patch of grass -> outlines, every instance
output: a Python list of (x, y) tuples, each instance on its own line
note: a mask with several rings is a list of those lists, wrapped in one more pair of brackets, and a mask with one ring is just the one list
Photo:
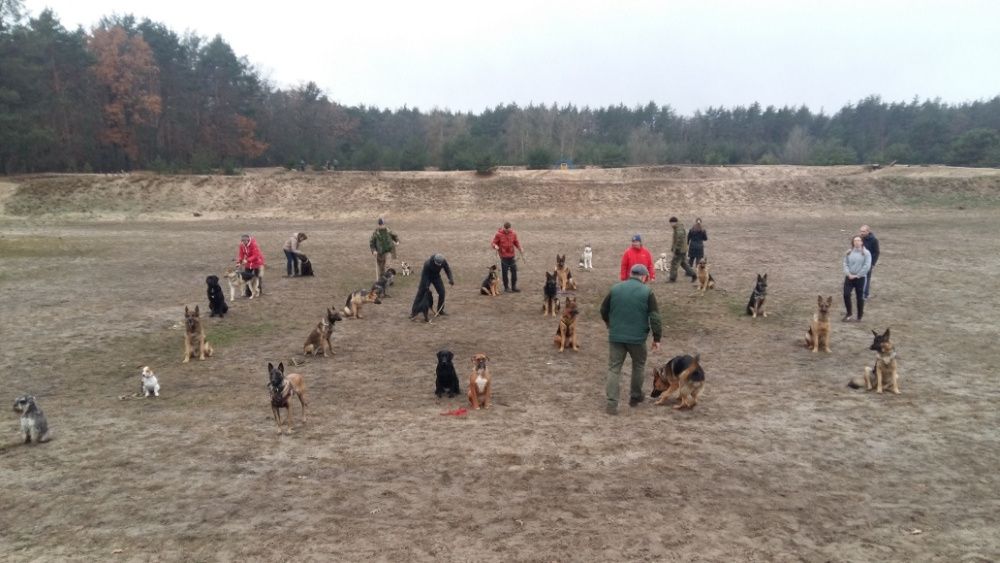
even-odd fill
[(68, 242), (58, 237), (10, 237), (0, 236), (0, 256), (7, 258), (38, 258), (72, 256), (92, 255), (97, 253), (95, 247), (74, 242)]
[(211, 327), (211, 330), (206, 329), (206, 333), (213, 346), (219, 347), (223, 347), (246, 338), (250, 338), (274, 333), (276, 329), (274, 324), (269, 322), (261, 322), (253, 324), (243, 324), (237, 325), (232, 323), (222, 324)]

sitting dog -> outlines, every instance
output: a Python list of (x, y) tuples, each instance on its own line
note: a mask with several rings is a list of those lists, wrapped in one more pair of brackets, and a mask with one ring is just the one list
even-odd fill
[(700, 355), (693, 356), (685, 355), (673, 357), (663, 367), (653, 369), (654, 383), (651, 397), (660, 397), (655, 405), (664, 405), (674, 392), (678, 393), (679, 404), (675, 405), (674, 409), (693, 408), (697, 403), (698, 397), (704, 388), (705, 376), (704, 372), (700, 365)]
[(394, 279), (396, 274), (396, 270), (392, 268), (385, 269), (385, 271), (373, 285), (372, 289), (379, 298), (386, 297), (391, 297), (388, 293), (388, 288), (394, 283)]
[(241, 296), (249, 291), (251, 299), (260, 295), (260, 276), (254, 274), (250, 271), (245, 271), (241, 268), (231, 264), (226, 270), (224, 276), (228, 283), (230, 290), (230, 300), (235, 301), (238, 288)]
[(38, 405), (34, 396), (26, 395), (17, 398), (13, 404), (13, 410), (20, 414), (20, 422), (21, 430), (24, 436), (24, 443), (27, 444), (32, 442), (39, 443), (48, 441), (49, 439), (47, 419)]
[(703, 295), (707, 290), (715, 287), (715, 281), (708, 270), (708, 265), (706, 259), (702, 258), (697, 262), (697, 271), (698, 291)]
[(210, 317), (214, 317), (218, 316), (223, 318), (228, 311), (228, 306), (225, 300), (223, 289), (219, 283), (219, 279), (216, 275), (211, 275), (206, 277), (207, 291), (207, 295), (209, 302), (211, 312)]
[(141, 374), (141, 393), (147, 398), (151, 396), (159, 397), (160, 385), (155, 374), (148, 366), (143, 366)]
[(381, 299), (379, 298), (377, 290), (374, 287), (369, 290), (359, 289), (348, 295), (343, 311), (344, 317), (351, 318), (362, 319), (361, 312), (362, 304), (369, 303), (381, 304)]
[(481, 408), (487, 409), (490, 408), (491, 391), (491, 384), (492, 380), (490, 372), (487, 366), (488, 358), (485, 354), (478, 353), (473, 356), (473, 370), (470, 376), (469, 383), (468, 398), (471, 406), (477, 410)]
[(306, 255), (302, 254), (298, 254), (298, 258), (300, 262), (300, 277), (310, 276), (314, 276), (314, 271), (311, 262)]
[(440, 350), (437, 354), (437, 360), (435, 390), (435, 394), (439, 399), (446, 393), (448, 398), (452, 398), (460, 393), (460, 389), (458, 377), (453, 362), (454, 354), (448, 350)]
[(832, 295), (825, 300), (821, 296), (817, 296), (817, 310), (809, 327), (805, 341), (805, 346), (815, 352), (817, 352), (822, 345), (824, 352), (830, 353), (829, 343), (831, 330), (830, 313), (832, 306)]
[(579, 313), (575, 297), (566, 297), (562, 315), (557, 330), (554, 340), (554, 344), (559, 346), (559, 351), (563, 352), (566, 346), (570, 344), (574, 351), (579, 351), (577, 339), (576, 321)]
[(559, 289), (563, 291), (575, 291), (577, 288), (575, 280), (572, 277), (572, 272), (566, 265), (566, 255), (557, 255), (556, 260), (556, 267), (555, 271), (558, 281)]
[(757, 273), (757, 281), (746, 308), (746, 314), (755, 318), (759, 315), (767, 318), (767, 314), (764, 310), (764, 306), (767, 292), (767, 273), (762, 275)]
[(400, 271), (402, 276), (408, 276), (412, 274), (412, 268), (404, 261), (400, 261)]
[(192, 311), (185, 305), (185, 328), (184, 351), (184, 358), (182, 363), (188, 363), (190, 359), (197, 356), (199, 360), (204, 360), (212, 355), (214, 350), (206, 338), (203, 327), (200, 321), (199, 305)]
[[(864, 370), (864, 376), (863, 380), (865, 389), (870, 391), (874, 388), (878, 393), (882, 393), (884, 384), (895, 394), (900, 394), (897, 366), (896, 354), (894, 346), (890, 340), (890, 331), (888, 327), (882, 335), (873, 330), (874, 340), (869, 349), (876, 352), (874, 368), (866, 366)], [(847, 386), (854, 388), (860, 388), (860, 382), (853, 380)], [(873, 371), (875, 382), (872, 381)]]
[(321, 352), (324, 358), (334, 354), (331, 348), (330, 338), (332, 334), (333, 326), (324, 316), (311, 332), (303, 346), (303, 355), (319, 355)]
[(579, 265), (579, 269), (588, 271), (593, 269), (592, 262), (592, 254), (593, 254), (591, 245), (588, 243), (584, 248), (580, 260)]
[(665, 272), (669, 270), (670, 261), (667, 257), (667, 253), (661, 253), (657, 259), (654, 263), (654, 270)]
[(544, 290), (543, 316), (555, 316), (559, 308), (559, 301), (557, 296), (558, 290), (556, 274), (552, 273), (546, 272), (546, 282), (544, 286)]
[(281, 434), (281, 420), (280, 409), (285, 408), (287, 412), (288, 433), (292, 433), (292, 410), (289, 399), (293, 395), (297, 396), (302, 408), (302, 423), (306, 424), (306, 412), (307, 402), (305, 396), (305, 385), (303, 376), (295, 373), (284, 374), (283, 362), (276, 367), (268, 362), (269, 381), (267, 385), (269, 393), (273, 416), (278, 426), (278, 434)]
[(495, 264), (489, 267), (488, 273), (481, 285), (481, 294), (483, 295), (496, 296), (500, 294), (499, 287), (499, 276), (497, 272), (497, 265)]

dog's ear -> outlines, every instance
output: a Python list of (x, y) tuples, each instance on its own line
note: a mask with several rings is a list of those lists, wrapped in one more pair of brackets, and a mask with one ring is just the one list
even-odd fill
[(699, 353), (695, 355), (693, 359), (692, 365), (697, 366), (700, 364), (700, 353)]
[(884, 339), (888, 340), (890, 336), (890, 330), (887, 326), (887, 328), (882, 336), (883, 336)]
[(828, 296), (827, 300), (827, 304), (828, 306), (832, 306), (833, 298), (832, 296)]
[(819, 306), (822, 306), (823, 304), (823, 297), (820, 295), (818, 295), (817, 298), (817, 302)]
[(269, 362), (267, 365), (268, 371), (269, 374), (274, 368), (273, 364)]
[(199, 316), (200, 313), (199, 308), (201, 306), (197, 305), (196, 306), (194, 310), (194, 316)]
[(764, 274), (763, 275), (763, 281), (766, 281), (768, 276), (768, 274), (766, 273)]
[(185, 314), (186, 318), (190, 314), (188, 306), (185, 305)]
[(277, 368), (279, 372), (281, 372), (283, 375), (284, 369), (283, 362), (279, 362), (279, 364)]
[(880, 335), (876, 332), (878, 331), (873, 330), (870, 332), (872, 332), (874, 336), (878, 337)]

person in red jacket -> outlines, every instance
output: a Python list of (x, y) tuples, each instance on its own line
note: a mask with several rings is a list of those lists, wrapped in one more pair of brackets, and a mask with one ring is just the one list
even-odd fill
[(261, 282), (259, 289), (263, 294), (262, 279), (262, 271), (265, 263), (264, 258), (255, 239), (248, 234), (243, 234), (238, 249), (237, 261), (243, 268), (243, 278), (249, 280), (254, 276), (258, 276)]
[(641, 237), (638, 233), (632, 236), (631, 246), (625, 250), (622, 260), (620, 276), (621, 282), (629, 279), (632, 266), (639, 264), (644, 265), (649, 273), (649, 281), (655, 280), (655, 271), (652, 260), (651, 253), (643, 246)]
[[(511, 222), (505, 222), (495, 235), (492, 242), (492, 246), (498, 253), (501, 260), (502, 280), (505, 292), (521, 292), (517, 287), (517, 268), (515, 250), (524, 253), (516, 233), (511, 227)], [(508, 271), (509, 273), (510, 283), (508, 283)]]

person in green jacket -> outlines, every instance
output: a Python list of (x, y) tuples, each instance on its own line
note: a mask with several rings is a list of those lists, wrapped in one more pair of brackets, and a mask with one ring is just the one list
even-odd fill
[(376, 267), (377, 273), (376, 280), (380, 279), (385, 272), (386, 268), (386, 256), (391, 254), (394, 260), (396, 257), (396, 246), (399, 242), (399, 237), (385, 226), (384, 218), (378, 218), (378, 227), (373, 233), (370, 239), (370, 248), (373, 255), (376, 256)]
[(609, 330), (609, 358), (606, 384), (607, 402), (607, 413), (613, 415), (618, 413), (620, 373), (627, 353), (631, 358), (632, 368), (629, 405), (633, 407), (642, 402), (644, 398), (642, 387), (647, 354), (645, 343), (651, 330), (653, 337), (651, 351), (659, 351), (662, 334), (662, 323), (656, 299), (650, 287), (645, 284), (649, 278), (649, 272), (645, 265), (637, 264), (630, 269), (630, 278), (613, 286), (601, 304), (601, 316)]

